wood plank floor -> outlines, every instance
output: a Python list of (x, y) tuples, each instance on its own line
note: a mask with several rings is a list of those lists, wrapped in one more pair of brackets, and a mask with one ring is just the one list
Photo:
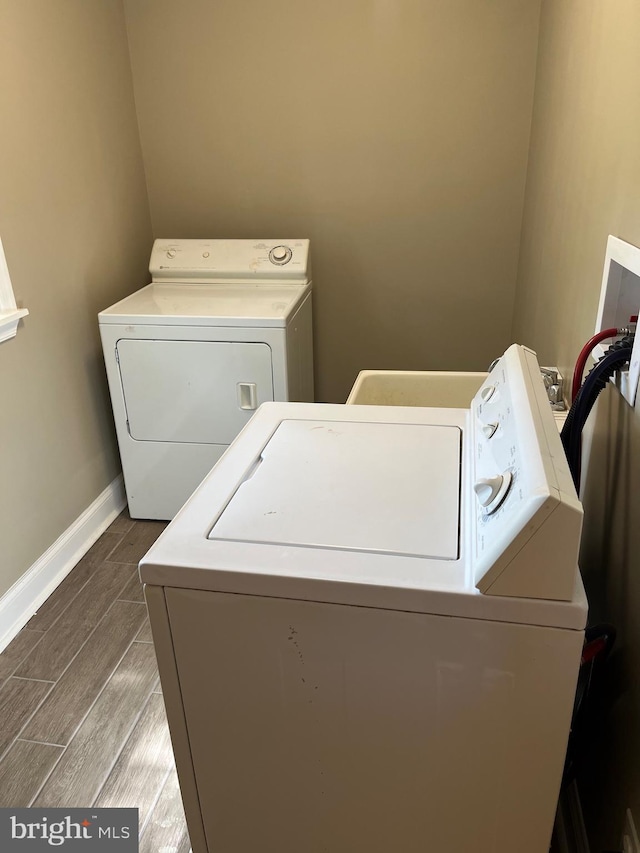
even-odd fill
[(139, 809), (141, 853), (188, 853), (190, 847), (180, 797), (144, 601), (137, 575), (137, 563), (165, 527), (164, 523), (131, 521), (126, 511), (119, 516), (0, 656), (0, 807), (40, 806), (83, 807), (134, 807)]

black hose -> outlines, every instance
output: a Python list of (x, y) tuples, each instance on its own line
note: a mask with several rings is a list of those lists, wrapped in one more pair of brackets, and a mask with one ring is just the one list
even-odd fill
[(577, 489), (580, 481), (581, 457), (581, 435), (585, 424), (597, 398), (617, 368), (629, 361), (632, 349), (628, 346), (614, 345), (600, 360), (587, 377), (575, 402), (575, 409), (572, 405), (573, 413), (568, 444), (565, 448)]
[(615, 372), (619, 368), (631, 359), (631, 346), (618, 346), (612, 351), (608, 351), (593, 369), (585, 381), (577, 398), (568, 442), (565, 448), (576, 489), (579, 488), (581, 473), (581, 438), (583, 429), (597, 398)]
[(631, 360), (634, 335), (629, 335), (611, 345), (590, 371), (583, 383), (572, 405), (561, 433), (561, 437), (576, 490), (579, 490), (581, 470), (581, 437), (583, 429), (597, 398), (617, 369)]

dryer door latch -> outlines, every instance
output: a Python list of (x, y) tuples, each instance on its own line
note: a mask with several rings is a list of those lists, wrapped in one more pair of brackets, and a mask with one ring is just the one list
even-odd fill
[(237, 383), (237, 395), (239, 408), (243, 410), (255, 410), (257, 407), (257, 387), (255, 383)]

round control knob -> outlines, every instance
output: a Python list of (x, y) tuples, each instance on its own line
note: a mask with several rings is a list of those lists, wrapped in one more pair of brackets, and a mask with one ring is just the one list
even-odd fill
[(269, 253), (269, 260), (276, 265), (284, 265), (290, 261), (292, 256), (292, 252), (290, 248), (286, 246), (278, 246), (271, 249)]
[(481, 506), (486, 507), (492, 502), (500, 490), (504, 479), (502, 475), (498, 475), (488, 478), (481, 478), (474, 484), (474, 490)]
[(490, 386), (486, 386), (481, 390), (480, 395), (483, 402), (488, 402), (494, 394), (497, 388), (493, 385), (488, 385)]
[(499, 508), (508, 492), (512, 481), (512, 475), (510, 471), (505, 471), (501, 474), (486, 478), (479, 478), (474, 485), (474, 490), (481, 506), (486, 510), (486, 514), (491, 514)]
[(487, 439), (490, 439), (495, 433), (498, 428), (499, 424), (497, 423), (488, 423), (482, 425), (482, 432)]
[(166, 253), (167, 258), (171, 259), (175, 258), (176, 254), (176, 250), (174, 249), (169, 249)]

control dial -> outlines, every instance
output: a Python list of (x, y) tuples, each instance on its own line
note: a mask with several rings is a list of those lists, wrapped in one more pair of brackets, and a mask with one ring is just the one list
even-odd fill
[(278, 246), (271, 249), (269, 253), (269, 259), (273, 264), (280, 265), (285, 265), (291, 260), (292, 254), (292, 250), (286, 246)]
[(492, 438), (499, 426), (499, 424), (495, 422), (490, 423), (482, 424), (481, 428), (483, 435), (488, 439)]
[(487, 514), (491, 514), (497, 510), (505, 498), (511, 484), (512, 476), (508, 470), (500, 474), (485, 478), (479, 478), (474, 485), (474, 489), (479, 503), (486, 510)]
[(493, 396), (496, 390), (496, 385), (488, 385), (483, 388), (480, 392), (480, 396), (483, 402), (488, 402)]

